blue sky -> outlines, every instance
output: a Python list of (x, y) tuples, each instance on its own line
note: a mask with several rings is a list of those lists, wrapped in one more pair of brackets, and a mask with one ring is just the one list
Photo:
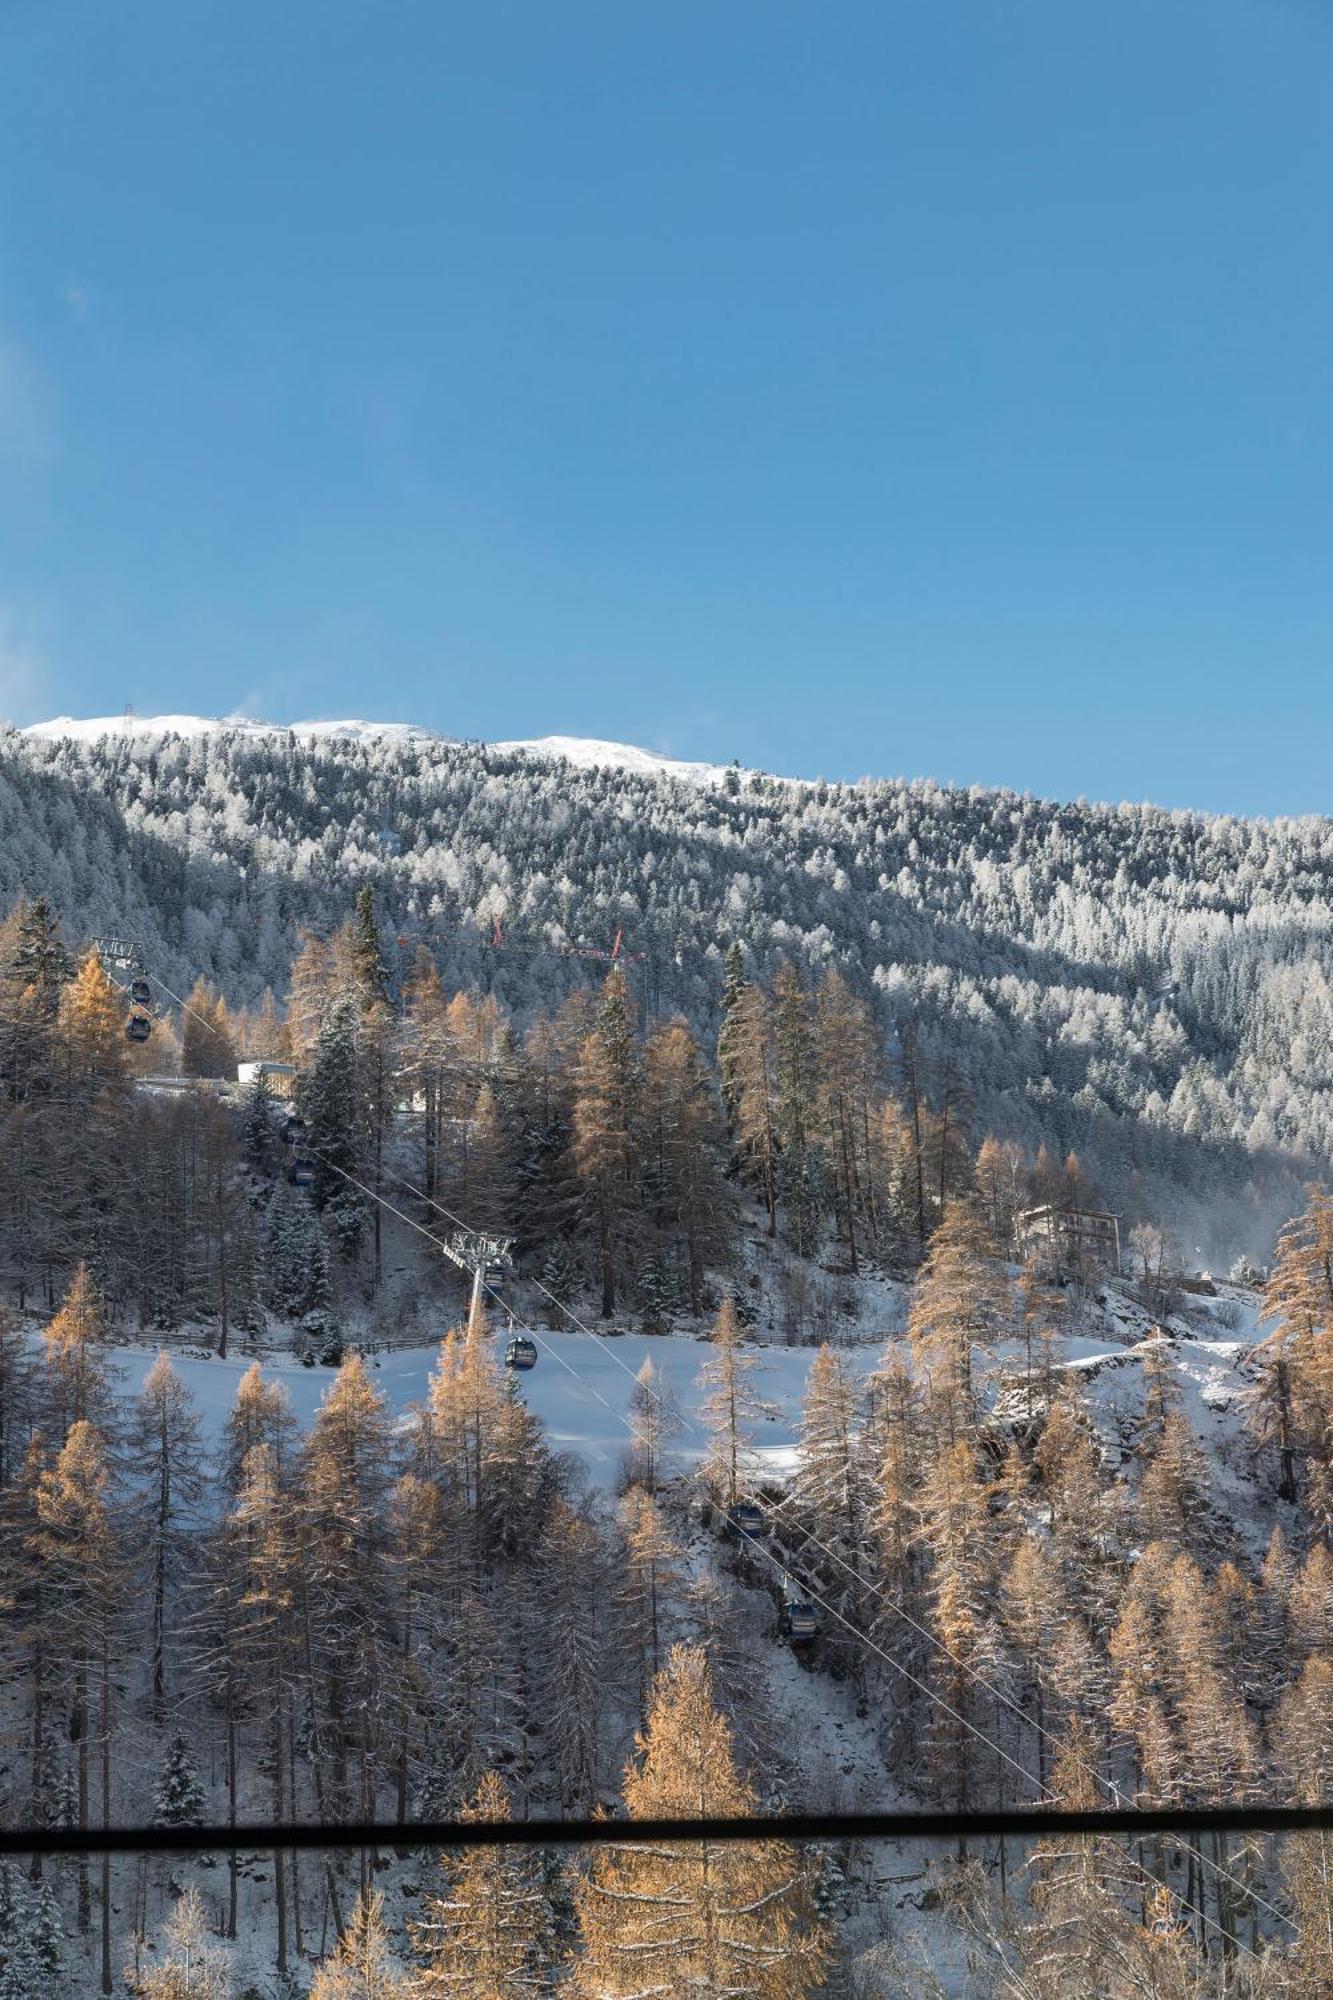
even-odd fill
[(410, 719), (458, 735), (592, 734), (808, 774), (902, 774), (1255, 812), (1333, 810), (1333, 15), (1321, 0), (1030, 0), (767, 0), (449, 5), (446, 0), (5, 0), (0, 7), (0, 713), (183, 710)]

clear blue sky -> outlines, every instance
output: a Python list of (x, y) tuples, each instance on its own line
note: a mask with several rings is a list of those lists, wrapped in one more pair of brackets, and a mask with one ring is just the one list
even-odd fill
[(1251, 811), (1333, 810), (1333, 20), (1326, 0), (705, 0), (453, 4), (439, 0), (0, 0), (0, 713), (192, 710), (408, 719), (461, 735), (590, 734), (809, 774), (906, 774)]

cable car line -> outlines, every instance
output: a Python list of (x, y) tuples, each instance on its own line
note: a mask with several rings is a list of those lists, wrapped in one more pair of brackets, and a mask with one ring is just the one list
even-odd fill
[[(1012, 1699), (994, 1686), (972, 1664), (955, 1660), (939, 1638), (852, 1568), (838, 1552), (810, 1533), (805, 1539), (840, 1566), (860, 1586), (871, 1591), (881, 1608), (894, 1613), (976, 1684), (1035, 1731), (1037, 1726)], [(1228, 1870), (1225, 1865), (1189, 1848), (1201, 1866), (1208, 1868), (1278, 1920), (1296, 1930), (1293, 1921)], [(585, 1334), (599, 1342), (621, 1370), (637, 1382), (637, 1376), (606, 1338), (588, 1325), (570, 1308), (563, 1305), (540, 1280), (532, 1280)], [(1080, 1757), (1075, 1764), (1112, 1798), (1118, 1810), (1129, 1804), (1122, 1788)], [(776, 1504), (760, 1494), (749, 1503), (773, 1517), (790, 1505), (795, 1496), (789, 1494)], [(449, 1220), (454, 1219), (443, 1205), (412, 1186), (402, 1176), (392, 1172), (390, 1176)], [(1044, 1742), (1058, 1749), (1063, 1747), (1047, 1728), (1036, 1730)], [(699, 1428), (682, 1414), (683, 1427), (698, 1438)], [(997, 1745), (983, 1738), (996, 1755), (1006, 1755)], [(1027, 1783), (1034, 1782), (1031, 1773), (1023, 1772)], [(759, 1544), (752, 1542), (764, 1555), (770, 1553)]]
[[(130, 1042), (140, 1045), (148, 1041), (152, 1033), (151, 995), (143, 952), (137, 939), (117, 936), (98, 936), (90, 940), (104, 971), (127, 999), (129, 1011), (124, 1034)], [(127, 983), (115, 977), (110, 968), (131, 975)]]
[[(949, 1703), (836, 1609), (811, 1589), (808, 1593), (810, 1600), (916, 1688), (931, 1702), (950, 1716), (998, 1759), (1017, 1771), (1027, 1785), (1035, 1783), (1033, 1775), (980, 1730), (976, 1728)], [(369, 1187), (325, 1156), (318, 1155), (329, 1169), (403, 1221), (446, 1254), (451, 1254), (434, 1234), (387, 1199), (384, 1195)], [(1219, 1863), (1211, 1860), (1187, 1842), (1182, 1844), (1198, 1862), (1232, 1884), (1243, 1896), (1265, 1909), (1299, 1935), (1299, 1927)], [(520, 1323), (524, 1332), (557, 1360), (616, 1419), (624, 1423), (632, 1437), (633, 1429), (625, 1412), (616, 1411), (598, 1389), (533, 1327)], [(616, 1352), (606, 1337), (586, 1325), (571, 1308), (565, 1305), (539, 1280), (533, 1280), (537, 1287), (584, 1333), (598, 1342), (624, 1372), (637, 1382), (637, 1376)], [(1178, 1892), (1163, 1884), (1168, 1894), (1190, 1915), (1197, 1914), (1204, 1925), (1219, 1932), (1225, 1943), (1257, 1957), (1240, 1939), (1234, 1938), (1204, 1912), (1186, 1901)], [(441, 1203), (417, 1189), (401, 1175), (386, 1168), (387, 1175), (460, 1229), (467, 1227)], [(940, 1650), (946, 1651), (937, 1639), (895, 1604), (881, 1597), (880, 1605), (896, 1613)], [(762, 1542), (751, 1540), (751, 1544), (784, 1579), (788, 1573), (779, 1558)], [(1005, 1701), (968, 1663), (954, 1661), (950, 1661), (998, 1700)], [(156, 975), (150, 974), (176, 1004), (199, 1019), (203, 1018)], [(1121, 1790), (1090, 1766), (1086, 1769), (1113, 1797), (1124, 1798)], [(842, 1560), (814, 1536), (808, 1536), (813, 1545), (838, 1562)], [(506, 1303), (492, 1285), (480, 1281), (479, 1288), (490, 1293), (503, 1308)], [(757, 1503), (769, 1512), (776, 1511), (760, 1495)], [(685, 1425), (696, 1437), (700, 1435), (697, 1427), (685, 1418)], [(1109, 1809), (1120, 1812), (1123, 1807)]]
[[(810, 1598), (887, 1664), (947, 1713), (992, 1754), (1009, 1765), (1029, 1784), (1033, 1783), (1032, 1774), (987, 1737), (910, 1670), (858, 1629), (837, 1610), (811, 1590)], [(586, 1376), (546, 1342), (535, 1328), (521, 1322), (522, 1330), (561, 1363), (569, 1374), (633, 1435), (633, 1428), (626, 1413), (617, 1410)], [(439, 1248), (439, 1240), (423, 1225), (329, 1159), (324, 1164), (370, 1198), (381, 1202), (385, 1208)], [(781, 1560), (762, 1544), (754, 1545), (781, 1577), (788, 1574)], [(493, 1293), (494, 1288), (487, 1285), (482, 1288)]]
[[(820, 1609), (918, 1690), (936, 1707), (948, 1715), (997, 1759), (1017, 1772), (1027, 1786), (1034, 1783), (1032, 1774), (964, 1716), (950, 1703), (865, 1633), (861, 1631), (838, 1609), (811, 1589), (807, 1596)], [(568, 1371), (614, 1418), (623, 1423), (633, 1437), (633, 1428), (626, 1414), (615, 1409), (585, 1375), (545, 1342), (535, 1328), (525, 1326), (524, 1330), (561, 1361)], [(429, 1241), (440, 1247), (439, 1240), (423, 1225), (331, 1161), (325, 1161), (331, 1170), (397, 1216)], [(1165, 1883), (1167, 1893), (1186, 1913), (1187, 1918), (1196, 1913), (1205, 1926), (1218, 1932), (1225, 1946), (1230, 1945), (1257, 1959), (1258, 1955), (1238, 1938), (1234, 1938), (1202, 1909), (1186, 1902), (1185, 1898)], [(762, 1542), (752, 1544), (780, 1576), (785, 1578), (787, 1571), (779, 1558)], [(1203, 1863), (1206, 1858), (1187, 1844), (1187, 1850)], [(630, 1374), (634, 1373), (615, 1355), (616, 1362)], [(449, 1220), (449, 1212), (439, 1204), (433, 1204)], [(608, 1345), (602, 1336), (594, 1334), (603, 1346)], [(484, 1286), (485, 1290), (494, 1292), (492, 1287)]]
[[(317, 1149), (313, 1149), (315, 1157), (320, 1159), (326, 1167), (409, 1226), (445, 1255), (450, 1255), (449, 1248), (437, 1236), (383, 1195), (359, 1180)], [(599, 1390), (576, 1369), (559, 1350), (551, 1346), (538, 1330), (520, 1321), (522, 1331), (554, 1359), (592, 1395), (616, 1420), (623, 1420), (623, 1413), (616, 1411)], [(494, 1297), (502, 1309), (508, 1310), (505, 1300), (495, 1287), (483, 1280), (481, 1289)]]
[[(325, 1166), (420, 1234), (452, 1261), (457, 1261), (453, 1251), (435, 1235), (382, 1194), (361, 1181), (314, 1148), (310, 1148), (311, 1155), (322, 1160)], [(600, 1392), (579, 1373), (557, 1349), (551, 1347), (534, 1328), (526, 1326), (522, 1330), (550, 1354), (615, 1417), (621, 1416)], [(149, 974), (170, 998), (184, 1011), (202, 1022), (204, 1018), (156, 974)], [(506, 1303), (492, 1285), (483, 1282), (481, 1289), (490, 1292), (503, 1308)]]

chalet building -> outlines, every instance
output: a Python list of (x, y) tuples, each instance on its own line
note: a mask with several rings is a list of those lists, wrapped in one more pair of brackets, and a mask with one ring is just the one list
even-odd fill
[(252, 1086), (259, 1076), (263, 1075), (273, 1096), (282, 1099), (290, 1098), (293, 1093), (297, 1071), (295, 1065), (267, 1059), (243, 1060), (237, 1065), (237, 1082), (241, 1087)]
[(1024, 1260), (1032, 1259), (1051, 1276), (1080, 1276), (1104, 1269), (1119, 1272), (1121, 1265), (1119, 1218), (1113, 1214), (1048, 1203), (1019, 1213), (1014, 1224), (1018, 1255)]

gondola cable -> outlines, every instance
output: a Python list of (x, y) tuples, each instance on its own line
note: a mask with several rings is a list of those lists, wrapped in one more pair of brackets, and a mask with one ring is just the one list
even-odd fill
[[(824, 1612), (921, 1692), (933, 1704), (948, 1714), (995, 1757), (1017, 1771), (1027, 1785), (1034, 1782), (1033, 1775), (981, 1731), (976, 1728), (941, 1696), (811, 1589), (807, 1594)], [(368, 1186), (324, 1155), (318, 1154), (326, 1167), (409, 1226), (438, 1249), (444, 1249), (438, 1237), (382, 1194)], [(1300, 1934), (1292, 1921), (1219, 1863), (1211, 1860), (1187, 1841), (1182, 1846), (1200, 1865), (1233, 1885), (1244, 1897), (1267, 1910), (1280, 1922)], [(616, 1411), (598, 1389), (533, 1327), (520, 1322), (523, 1331), (556, 1359), (604, 1408), (634, 1434), (625, 1412)], [(533, 1280), (536, 1285), (582, 1332), (599, 1343), (626, 1374), (637, 1381), (637, 1376), (616, 1352), (604, 1335), (589, 1327), (539, 1280)], [(1190, 1903), (1167, 1885), (1167, 1893), (1190, 1915), (1197, 1915), (1205, 1926), (1219, 1932), (1225, 1943), (1255, 1956), (1244, 1943), (1208, 1917), (1202, 1908)], [(386, 1170), (392, 1179), (457, 1227), (467, 1227), (442, 1204), (413, 1186), (404, 1176)], [(897, 1606), (880, 1597), (881, 1604), (901, 1617), (940, 1650), (944, 1650), (937, 1639)], [(750, 1545), (759, 1552), (783, 1578), (787, 1575), (785, 1564), (760, 1541)], [(202, 1019), (181, 996), (174, 993), (158, 975), (149, 974), (182, 1010)], [(961, 1663), (965, 1673), (998, 1700), (1006, 1701), (968, 1664)], [(1088, 1765), (1087, 1770), (1102, 1787), (1120, 1800), (1124, 1796), (1120, 1789)], [(495, 1298), (503, 1309), (507, 1304), (497, 1290), (483, 1279), (481, 1288)], [(815, 1537), (806, 1538), (836, 1561), (842, 1560)], [(686, 1427), (698, 1435), (697, 1427), (686, 1421)], [(767, 1512), (776, 1511), (760, 1499)]]
[[(838, 1609), (812, 1589), (806, 1594), (823, 1612), (923, 1694), (929, 1702), (948, 1715), (997, 1759), (1016, 1771), (1028, 1785), (1034, 1783), (1032, 1774), (983, 1732), (972, 1724), (951, 1704), (855, 1625)], [(1197, 1916), (1204, 1927), (1217, 1933), (1226, 1948), (1236, 1949), (1257, 1960), (1259, 1955), (1209, 1915), (1201, 1906), (1193, 1904), (1168, 1884), (1160, 1883), (1153, 1876), (1153, 1885), (1163, 1888), (1188, 1919)], [(1298, 1927), (1218, 1863), (1212, 1862), (1187, 1840), (1179, 1844), (1200, 1863), (1233, 1884), (1242, 1894), (1266, 1908), (1299, 1935)], [(423, 1225), (330, 1160), (326, 1165), (371, 1199), (382, 1202), (387, 1211), (397, 1216), (438, 1248), (439, 1240)], [(613, 1407), (580, 1370), (565, 1362), (568, 1372), (633, 1434), (628, 1417)], [(788, 1573), (780, 1558), (761, 1542), (751, 1543), (782, 1579)], [(592, 1337), (608, 1348), (619, 1366), (633, 1377), (632, 1373), (608, 1345), (603, 1336), (592, 1332)], [(558, 1358), (564, 1359), (543, 1340), (535, 1328), (525, 1326), (525, 1330)], [(493, 1287), (484, 1284), (484, 1289), (500, 1299)], [(437, 1203), (446, 1220), (454, 1219)]]
[[(852, 1568), (838, 1552), (809, 1532), (805, 1539), (839, 1566), (860, 1586), (869, 1590), (881, 1607), (897, 1616), (955, 1666), (960, 1665), (974, 1683), (1025, 1723), (1050, 1747), (1064, 1748), (1050, 1731), (1035, 1724), (1014, 1701), (969, 1663), (956, 1662), (936, 1635)], [(1292, 1920), (1224, 1866), (1186, 1845), (1201, 1867), (1209, 1869), (1279, 1921), (1294, 1928)], [(637, 1382), (637, 1377), (604, 1336), (586, 1324), (572, 1309), (562, 1304), (539, 1279), (532, 1282), (589, 1337), (599, 1341), (620, 1369)], [(1075, 1759), (1076, 1766), (1106, 1792), (1116, 1808), (1127, 1808), (1130, 1803), (1122, 1788), (1080, 1757)], [(412, 1186), (403, 1176), (391, 1172), (391, 1177), (449, 1221), (457, 1221), (443, 1205)], [(792, 1503), (792, 1494), (775, 1503), (760, 1495), (754, 1501), (770, 1517), (775, 1517)], [(699, 1437), (698, 1427), (684, 1417), (684, 1427)], [(1031, 1773), (1024, 1773), (1029, 1783), (1033, 1782)]]

